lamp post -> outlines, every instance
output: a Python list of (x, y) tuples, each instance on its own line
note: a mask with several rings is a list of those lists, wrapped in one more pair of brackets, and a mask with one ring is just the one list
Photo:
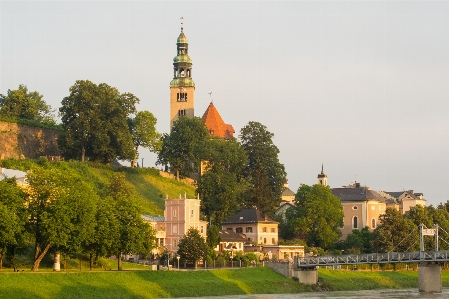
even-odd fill
[(179, 265), (180, 257), (181, 256), (177, 255), (178, 267), (178, 271), (179, 269)]

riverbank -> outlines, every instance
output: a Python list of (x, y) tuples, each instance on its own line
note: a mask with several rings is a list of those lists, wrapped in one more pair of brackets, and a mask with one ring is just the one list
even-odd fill
[[(315, 291), (319, 289), (315, 286), (305, 286), (292, 279), (288, 279), (268, 268), (243, 268), (200, 271), (134, 271), (74, 272), (65, 273), (61, 272), (34, 273), (26, 272), (0, 274), (0, 298), (75, 298), (79, 299), (90, 298), (154, 298), (215, 296), (257, 294), (290, 294)], [(320, 269), (319, 275), (321, 289), (328, 290), (361, 290), (384, 289), (409, 289), (418, 287), (417, 271), (399, 271), (395, 272), (385, 271), (358, 271), (328, 270)], [(443, 271), (443, 287), (449, 287), (449, 271)]]

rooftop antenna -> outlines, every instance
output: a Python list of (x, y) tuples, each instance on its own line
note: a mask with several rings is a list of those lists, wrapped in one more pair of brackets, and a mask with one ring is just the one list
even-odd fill
[(212, 92), (207, 93), (210, 95), (211, 103), (213, 103), (213, 99), (211, 98)]

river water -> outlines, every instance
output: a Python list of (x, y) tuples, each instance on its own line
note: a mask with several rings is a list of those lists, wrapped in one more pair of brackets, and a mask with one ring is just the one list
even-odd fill
[(339, 299), (356, 298), (369, 299), (373, 298), (403, 299), (424, 298), (435, 299), (449, 298), (449, 288), (443, 288), (443, 292), (439, 294), (435, 294), (421, 293), (416, 289), (386, 290), (375, 290), (353, 291), (344, 291), (322, 292), (311, 292), (291, 294), (266, 294), (244, 295), (221, 296), (201, 297), (201, 299), (274, 299), (295, 299), (299, 298), (316, 299), (320, 299), (324, 298), (331, 299)]

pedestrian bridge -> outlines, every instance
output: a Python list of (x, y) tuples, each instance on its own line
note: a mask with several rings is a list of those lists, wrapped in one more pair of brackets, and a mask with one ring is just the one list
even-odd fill
[(428, 251), (406, 252), (371, 253), (367, 254), (356, 254), (336, 256), (319, 256), (299, 257), (297, 260), (297, 268), (304, 268), (322, 266), (349, 265), (363, 264), (402, 263), (438, 262), (445, 262), (449, 261), (449, 250), (443, 251)]
[[(442, 289), (441, 263), (449, 261), (449, 250), (438, 251), (438, 242), (440, 238), (449, 245), (449, 243), (439, 236), (439, 227), (436, 223), (433, 229), (428, 229), (423, 224), (419, 224), (419, 235), (420, 251), (408, 252), (394, 252), (394, 249), (410, 236), (416, 233), (416, 230), (409, 233), (409, 235), (396, 245), (391, 251), (384, 253), (352, 254), (348, 255), (295, 257), (295, 261), (294, 272), (299, 281), (308, 284), (315, 284), (318, 280), (318, 273), (317, 268), (321, 266), (351, 265), (364, 264), (377, 264), (414, 263), (418, 263), (418, 272), (419, 290), (422, 292), (441, 293)], [(426, 251), (424, 247), (424, 236), (434, 236), (434, 251)], [(443, 230), (448, 236), (449, 234)]]

